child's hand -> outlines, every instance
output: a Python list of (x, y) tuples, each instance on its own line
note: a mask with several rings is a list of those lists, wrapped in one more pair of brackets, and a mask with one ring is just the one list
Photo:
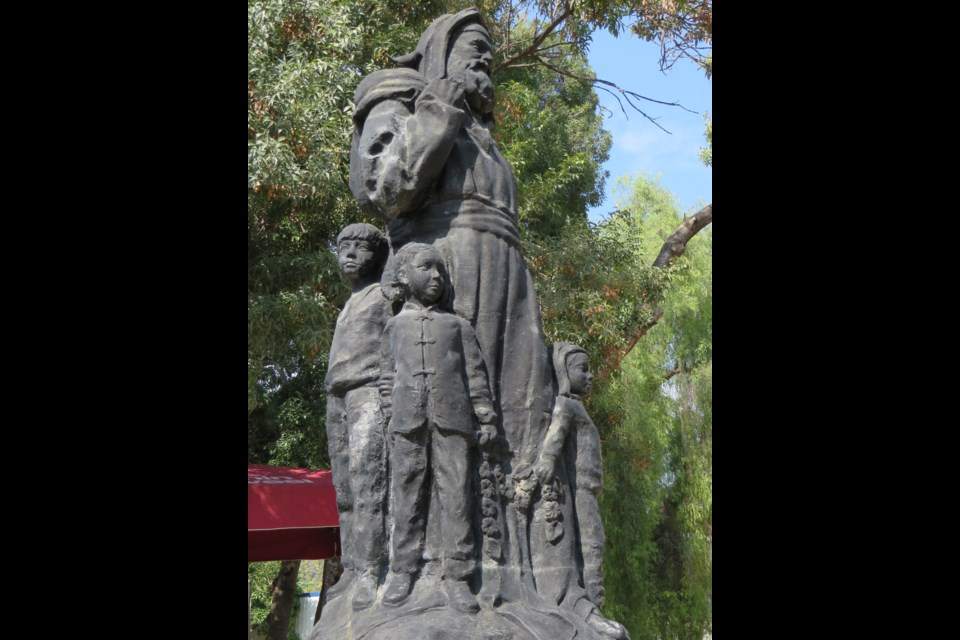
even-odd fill
[(522, 512), (526, 512), (530, 505), (532, 500), (532, 495), (537, 486), (537, 479), (535, 474), (530, 467), (525, 469), (518, 469), (516, 473), (512, 476), (513, 484), (513, 497), (514, 503), (517, 509)]
[(552, 482), (555, 474), (555, 462), (552, 456), (545, 456), (540, 459), (535, 467), (535, 474), (543, 486)]

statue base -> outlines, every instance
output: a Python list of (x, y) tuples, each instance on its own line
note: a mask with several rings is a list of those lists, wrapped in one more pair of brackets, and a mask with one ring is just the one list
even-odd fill
[[(354, 612), (352, 605), (355, 581), (346, 574), (331, 590), (319, 620), (307, 640), (608, 640), (612, 638), (591, 628), (585, 620), (593, 606), (578, 606), (571, 610), (548, 602), (535, 592), (520, 585), (520, 578), (502, 580), (491, 597), (492, 588), (481, 589), (477, 600), (481, 610), (473, 613), (458, 611), (448, 603), (435, 563), (429, 563), (414, 582), (410, 597), (399, 606), (386, 606), (378, 600), (368, 608)], [(516, 599), (508, 600), (502, 596), (506, 593), (513, 593)], [(514, 588), (505, 588), (505, 583), (512, 583)]]

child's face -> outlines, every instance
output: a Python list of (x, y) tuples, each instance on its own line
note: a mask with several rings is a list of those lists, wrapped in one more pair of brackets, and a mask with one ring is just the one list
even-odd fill
[(570, 383), (570, 388), (572, 393), (580, 395), (589, 393), (592, 387), (593, 376), (590, 370), (588, 358), (586, 354), (581, 352), (576, 352), (567, 359), (567, 371)]
[(338, 266), (346, 278), (352, 282), (363, 276), (368, 275), (373, 272), (376, 266), (376, 255), (371, 242), (363, 239), (345, 238), (338, 244)]
[(405, 268), (401, 279), (408, 287), (413, 297), (425, 304), (430, 304), (437, 301), (443, 293), (445, 270), (442, 259), (438, 253), (431, 251), (420, 251), (414, 255)]

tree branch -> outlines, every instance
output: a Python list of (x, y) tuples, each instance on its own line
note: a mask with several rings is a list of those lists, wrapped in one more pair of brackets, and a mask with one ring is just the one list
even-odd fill
[(501, 71), (511, 67), (524, 58), (529, 57), (536, 54), (540, 46), (572, 12), (572, 8), (565, 4), (564, 9), (544, 30), (535, 36), (530, 46), (496, 66), (491, 72), (491, 76)]
[[(627, 119), (629, 118), (624, 108), (619, 96), (610, 90), (605, 87), (598, 86), (595, 88), (605, 91), (613, 96), (617, 101), (622, 111)], [(600, 105), (602, 109), (605, 108)], [(612, 116), (612, 110), (611, 112)]]
[[(565, 0), (562, 11), (542, 30), (535, 26), (535, 33), (530, 45), (512, 57), (508, 57), (492, 69), (491, 76), (509, 68), (531, 66), (530, 64), (520, 64), (521, 60), (532, 57), (540, 64), (561, 75), (583, 82), (588, 82), (599, 88), (601, 84), (611, 87), (618, 91), (632, 108), (667, 134), (672, 134), (657, 122), (657, 118), (648, 115), (632, 101), (630, 97), (668, 106), (675, 106), (691, 113), (698, 113), (677, 102), (670, 102), (654, 99), (620, 87), (616, 83), (594, 77), (581, 76), (561, 69), (549, 63), (540, 56), (548, 50), (564, 46), (576, 46), (575, 42), (559, 42), (540, 48), (546, 39), (558, 29), (563, 22), (573, 14), (573, 7)], [(509, 51), (509, 43), (512, 30), (512, 16), (515, 8), (512, 2), (509, 6), (505, 43), (505, 53)], [(616, 97), (625, 117), (629, 118), (619, 97), (608, 89), (604, 89)]]
[[(594, 84), (598, 83), (606, 85), (614, 88), (622, 94), (629, 105), (635, 110), (659, 128), (665, 132), (672, 135), (672, 133), (656, 122), (657, 118), (653, 118), (637, 107), (630, 99), (630, 95), (653, 102), (670, 106), (679, 106), (688, 111), (690, 111), (678, 103), (670, 103), (649, 98), (624, 89), (612, 82), (594, 77), (582, 76), (561, 69), (536, 56), (538, 62), (554, 72), (578, 81)], [(628, 117), (621, 103), (620, 105), (624, 115)], [(596, 87), (606, 90), (610, 93), (613, 93), (603, 87)]]
[(526, 63), (513, 65), (512, 68), (516, 69), (517, 68), (522, 68), (539, 66), (539, 63), (535, 62), (530, 62), (532, 63)]
[[(690, 239), (712, 221), (712, 203), (689, 218), (685, 218), (683, 222), (677, 230), (667, 238), (659, 254), (653, 264), (654, 267), (662, 268), (668, 266), (673, 259), (683, 254)], [(622, 350), (615, 367), (619, 369), (619, 363), (628, 356), (637, 343), (661, 318), (664, 312), (663, 308), (658, 308), (650, 322), (641, 326), (630, 338), (626, 348)], [(681, 371), (677, 370), (668, 373), (665, 379), (669, 379)]]
[(551, 49), (563, 46), (576, 46), (576, 42), (563, 41), (546, 46), (539, 50), (540, 53), (547, 51)]
[(619, 370), (620, 365), (642, 337), (660, 320), (664, 313), (664, 308), (658, 308), (654, 314), (650, 321), (640, 326), (630, 337), (625, 347), (614, 351), (612, 355), (605, 355), (603, 369), (596, 375), (602, 379), (606, 377), (613, 371)]
[(685, 252), (687, 242), (704, 227), (712, 222), (712, 203), (711, 203), (689, 218), (685, 218), (682, 224), (665, 241), (653, 265), (655, 267), (664, 267), (669, 265), (673, 259), (681, 255)]
[(621, 360), (627, 356), (641, 338), (654, 326), (655, 326), (662, 317), (664, 313), (664, 308), (658, 308), (651, 320), (640, 327), (631, 338)]

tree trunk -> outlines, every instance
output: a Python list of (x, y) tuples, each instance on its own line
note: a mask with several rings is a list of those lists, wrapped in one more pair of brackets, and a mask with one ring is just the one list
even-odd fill
[(266, 620), (267, 630), (267, 640), (287, 640), (291, 614), (297, 593), (297, 578), (301, 560), (288, 560), (281, 563), (280, 571), (271, 584), (272, 603), (270, 612)]
[(662, 247), (660, 252), (653, 264), (654, 268), (668, 266), (672, 260), (685, 252), (687, 242), (702, 229), (712, 222), (712, 202), (689, 218), (685, 218), (682, 224), (667, 239)]
[(314, 624), (316, 625), (320, 619), (323, 607), (326, 601), (329, 588), (334, 586), (338, 581), (343, 572), (343, 568), (340, 556), (334, 556), (324, 561), (324, 565), (322, 582), (318, 605), (315, 616)]

